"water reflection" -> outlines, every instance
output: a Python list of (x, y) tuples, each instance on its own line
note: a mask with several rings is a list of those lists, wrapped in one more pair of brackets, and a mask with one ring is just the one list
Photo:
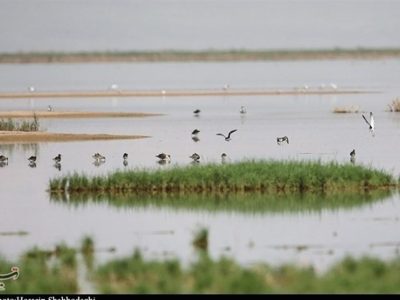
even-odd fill
[(350, 193), (314, 194), (313, 193), (301, 194), (300, 193), (292, 194), (279, 193), (274, 195), (262, 193), (203, 193), (186, 195), (181, 193), (179, 194), (159, 194), (155, 195), (145, 194), (129, 194), (120, 193), (113, 195), (105, 193), (97, 194), (74, 193), (70, 194), (66, 193), (50, 193), (50, 201), (64, 204), (70, 206), (83, 206), (95, 203), (99, 204), (102, 203), (113, 207), (134, 208), (158, 207), (161, 208), (172, 208), (178, 210), (199, 210), (212, 212), (227, 211), (238, 213), (248, 213), (252, 214), (271, 213), (303, 213), (327, 210), (350, 209), (355, 208), (378, 201), (383, 201), (387, 198), (393, 196), (393, 191), (387, 190), (379, 190), (370, 192)]
[(28, 166), (32, 168), (36, 168), (37, 166), (36, 162), (30, 161), (32, 162), (29, 162)]
[(35, 143), (15, 143), (11, 144), (0, 144), (0, 152), (8, 152), (6, 153), (20, 152), (21, 150), (24, 152), (31, 152), (35, 153), (35, 156), (39, 151), (39, 144)]
[(105, 160), (98, 160), (96, 159), (93, 163), (94, 166), (99, 167), (104, 164), (105, 164)]
[(57, 163), (54, 163), (53, 167), (54, 165), (54, 169), (55, 168), (59, 171), (61, 171), (61, 163), (59, 162), (55, 162)]
[(195, 142), (199, 142), (200, 140), (198, 136), (192, 136), (192, 140)]
[(7, 166), (8, 166), (8, 160), (6, 161), (0, 161), (0, 168)]

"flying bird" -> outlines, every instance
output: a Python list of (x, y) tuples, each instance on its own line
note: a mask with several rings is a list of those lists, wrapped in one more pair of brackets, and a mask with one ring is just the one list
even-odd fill
[(232, 130), (231, 130), (228, 135), (229, 136), (225, 136), (225, 135), (221, 133), (217, 133), (216, 135), (219, 135), (224, 137), (225, 139), (225, 141), (230, 141), (231, 139), (230, 137), (232, 133), (236, 132), (238, 130), (236, 129)]
[(362, 116), (365, 121), (369, 126), (369, 129), (373, 136), (374, 136), (375, 125), (374, 116), (373, 118), (373, 114), (374, 113), (370, 112), (370, 121), (368, 121), (366, 117), (363, 114)]

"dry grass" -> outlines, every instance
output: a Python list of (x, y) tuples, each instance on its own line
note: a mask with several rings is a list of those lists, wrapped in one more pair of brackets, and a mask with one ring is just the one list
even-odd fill
[(334, 108), (333, 113), (359, 113), (360, 111), (360, 110), (359, 106), (353, 105), (352, 106), (336, 107)]

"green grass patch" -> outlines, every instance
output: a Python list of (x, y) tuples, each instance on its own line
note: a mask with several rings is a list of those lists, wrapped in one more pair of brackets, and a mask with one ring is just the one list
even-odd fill
[(3, 120), (5, 119), (0, 119), (0, 131), (22, 131), (26, 132), (39, 131), (40, 125), (39, 120), (36, 116), (35, 113), (32, 121), (22, 120), (24, 121), (18, 121), (11, 119)]
[(75, 293), (78, 291), (76, 258), (76, 251), (63, 244), (57, 246), (54, 251), (45, 251), (35, 248), (27, 252), (20, 258), (18, 262), (12, 263), (0, 258), (0, 273), (7, 273), (14, 266), (18, 267), (20, 272), (19, 277), (15, 280), (10, 280), (4, 281), (6, 287), (5, 291), (7, 294), (20, 293), (27, 293), (31, 294), (40, 293)]
[(247, 267), (240, 266), (232, 260), (227, 258), (213, 260), (206, 255), (201, 255), (198, 260), (187, 268), (183, 268), (177, 260), (157, 261), (145, 261), (140, 253), (136, 251), (131, 257), (115, 260), (98, 267), (94, 278), (101, 293), (222, 293), (350, 293), (400, 293), (400, 277), (398, 273), (400, 265), (400, 258), (389, 262), (383, 262), (377, 259), (365, 257), (360, 259), (346, 258), (322, 275), (317, 274), (312, 268), (302, 268), (291, 265), (285, 265), (278, 267), (273, 267), (263, 264), (258, 264)]
[(96, 194), (109, 193), (113, 194), (142, 193), (152, 194), (175, 193), (195, 194), (200, 193), (243, 193), (252, 192), (275, 193), (306, 193), (357, 192), (398, 186), (395, 178), (386, 172), (359, 165), (331, 163), (322, 163), (318, 161), (281, 161), (269, 160), (267, 161), (247, 161), (231, 164), (211, 164), (196, 166), (175, 167), (162, 170), (145, 170), (117, 171), (104, 176), (96, 176), (90, 177), (83, 174), (74, 174), (49, 180), (49, 192), (68, 193), (72, 194), (81, 193), (91, 193)]

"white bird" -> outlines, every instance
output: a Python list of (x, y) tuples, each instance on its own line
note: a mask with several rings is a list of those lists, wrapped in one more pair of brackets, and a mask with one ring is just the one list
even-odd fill
[(370, 112), (370, 121), (368, 121), (366, 117), (363, 114), (362, 116), (365, 121), (369, 126), (369, 129), (372, 135), (374, 136), (375, 125), (374, 116), (373, 118), (373, 114), (374, 113)]
[(48, 111), (51, 112), (53, 111), (53, 107), (50, 105), (48, 105)]
[(35, 91), (35, 87), (33, 86), (31, 86), (28, 88), (29, 92), (34, 92)]
[(287, 142), (285, 143), (289, 144), (289, 140), (287, 136), (283, 136), (285, 137), (277, 137), (277, 144), (279, 145), (283, 142)]
[(217, 133), (216, 135), (219, 135), (224, 137), (225, 139), (225, 141), (230, 141), (231, 139), (230, 137), (232, 133), (236, 132), (238, 130), (236, 129), (232, 130), (231, 130), (228, 135), (229, 136), (225, 136), (225, 135), (221, 133)]

